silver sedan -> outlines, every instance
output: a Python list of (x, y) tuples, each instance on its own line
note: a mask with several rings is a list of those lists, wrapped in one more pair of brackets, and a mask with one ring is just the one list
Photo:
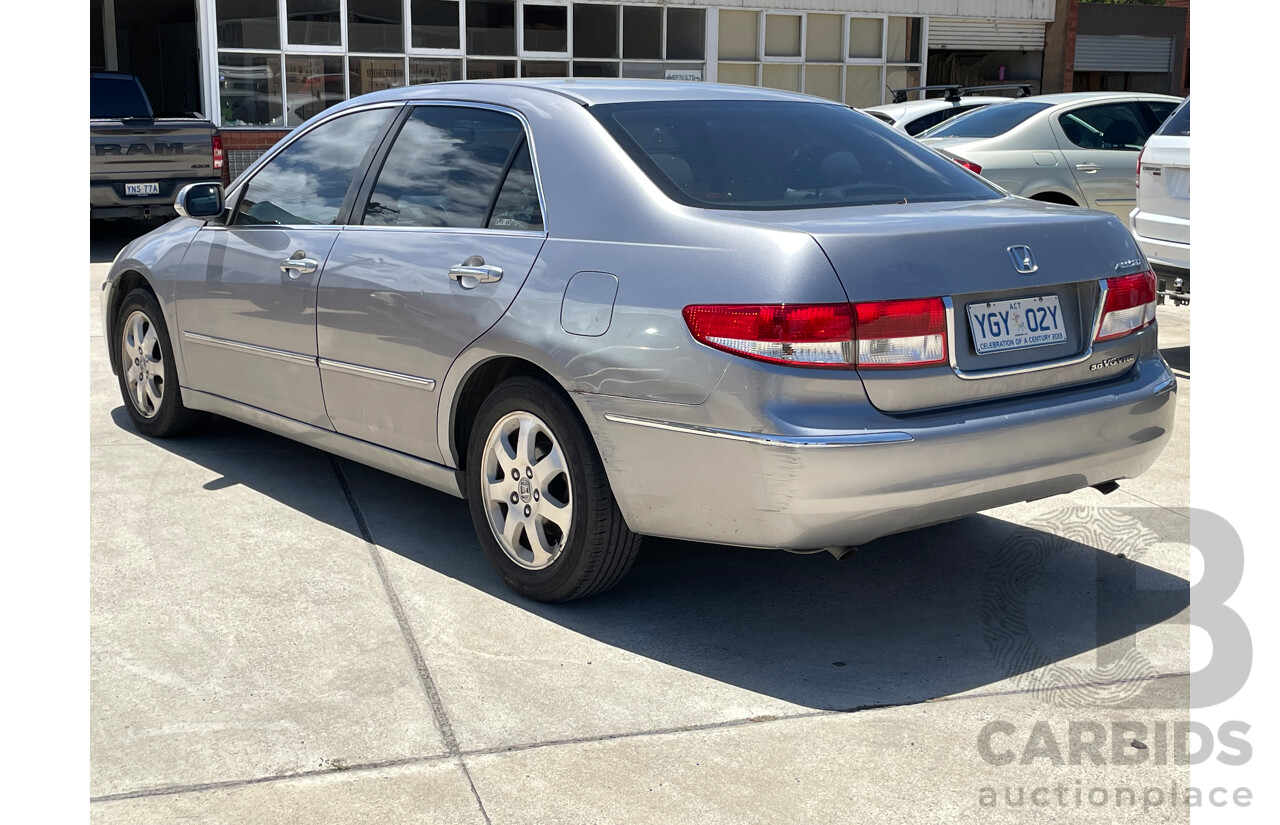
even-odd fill
[(1127, 221), (1136, 199), (1136, 162), (1145, 142), (1179, 103), (1179, 98), (1156, 94), (1107, 92), (1042, 95), (968, 113), (918, 134), (921, 141), (1016, 195), (1054, 203), (1083, 206), (1108, 211)]
[(1170, 437), (1176, 383), (1157, 350), (1154, 280), (1126, 227), (1112, 215), (1015, 199), (868, 115), (817, 99), (758, 89), (677, 82), (523, 80), (442, 84), (376, 93), (331, 108), (299, 128), (223, 192), (217, 185), (191, 185), (178, 196), (180, 218), (128, 245), (115, 260), (101, 295), (111, 358), (132, 425), (153, 438), (187, 433), (211, 413), (234, 418), (467, 499), (480, 544), (501, 577), (522, 595), (553, 602), (585, 597), (615, 585), (634, 562), (641, 535), (838, 554), (881, 536), (1092, 485), (1105, 492), (1150, 467)]

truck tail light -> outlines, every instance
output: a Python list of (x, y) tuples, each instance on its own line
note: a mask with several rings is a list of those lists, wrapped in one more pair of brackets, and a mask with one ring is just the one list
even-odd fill
[(851, 368), (853, 364), (853, 311), (848, 303), (831, 304), (731, 305), (697, 305), (684, 307), (683, 316), (693, 338), (711, 347), (761, 361), (798, 366), (836, 368)]
[(224, 165), (224, 153), (221, 135), (212, 135), (212, 168), (215, 170), (221, 170)]
[(854, 305), (856, 317), (856, 362), (859, 369), (915, 367), (945, 363), (948, 357), (945, 308), (940, 298), (860, 303)]
[(1107, 292), (1102, 315), (1095, 341), (1103, 341), (1121, 337), (1145, 327), (1154, 321), (1156, 310), (1156, 277), (1154, 271), (1149, 271), (1107, 279)]

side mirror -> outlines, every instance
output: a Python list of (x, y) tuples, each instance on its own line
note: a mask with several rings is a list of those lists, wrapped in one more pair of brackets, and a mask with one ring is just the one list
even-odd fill
[(184, 217), (203, 219), (215, 218), (221, 215), (224, 209), (224, 198), (221, 183), (193, 183), (185, 186), (179, 191), (175, 199), (174, 207), (178, 214)]

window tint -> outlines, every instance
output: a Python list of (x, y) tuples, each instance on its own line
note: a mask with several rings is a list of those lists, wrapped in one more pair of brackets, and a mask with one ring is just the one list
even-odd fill
[(1137, 105), (1133, 103), (1109, 103), (1081, 108), (1059, 115), (1058, 120), (1064, 134), (1071, 143), (1080, 148), (1105, 150), (1138, 151), (1149, 134)]
[(543, 221), (530, 154), (527, 143), (522, 142), (497, 198), (488, 226), (494, 229), (533, 230), (542, 231)]
[(1163, 124), (1157, 131), (1157, 135), (1190, 137), (1190, 110), (1188, 98)]
[(390, 109), (376, 109), (340, 117), (312, 129), (278, 153), (251, 179), (240, 202), (234, 223), (238, 225), (272, 224), (293, 225), (320, 225), (336, 223), (354, 175), (370, 146), (391, 113)]
[(1174, 110), (1179, 104), (1174, 102), (1154, 101), (1148, 101), (1143, 104), (1148, 107), (1154, 118), (1157, 130), (1169, 117)]
[(436, 106), (418, 107), (398, 134), (381, 170), (362, 219), (365, 225), (482, 228), (488, 209), (513, 150), (524, 135), (521, 124), (515, 117), (482, 109)]
[(982, 104), (956, 106), (938, 110), (923, 116), (905, 126), (905, 131), (912, 136), (916, 136), (927, 129), (975, 109), (981, 108)]
[(91, 118), (148, 118), (152, 116), (152, 112), (139, 84), (133, 77), (91, 77)]
[(909, 202), (990, 199), (1001, 197), (995, 189), (905, 135), (878, 126), (863, 115), (840, 106), (780, 101), (692, 101), (603, 105), (589, 108), (654, 182), (676, 201), (695, 206), (732, 209), (784, 209)]
[(1015, 102), (987, 106), (948, 121), (921, 134), (920, 138), (938, 138), (955, 137), (988, 138), (1003, 134), (1027, 120), (1037, 113), (1049, 108), (1050, 104), (1039, 102)]

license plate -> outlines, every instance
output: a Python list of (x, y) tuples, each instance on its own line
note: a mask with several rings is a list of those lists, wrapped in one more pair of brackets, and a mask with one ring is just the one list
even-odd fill
[(128, 196), (160, 195), (159, 183), (149, 182), (147, 183), (125, 183), (125, 195)]
[(1068, 340), (1065, 322), (1057, 295), (1049, 295), (1014, 300), (983, 302), (966, 305), (976, 353), (984, 354), (1063, 343)]

